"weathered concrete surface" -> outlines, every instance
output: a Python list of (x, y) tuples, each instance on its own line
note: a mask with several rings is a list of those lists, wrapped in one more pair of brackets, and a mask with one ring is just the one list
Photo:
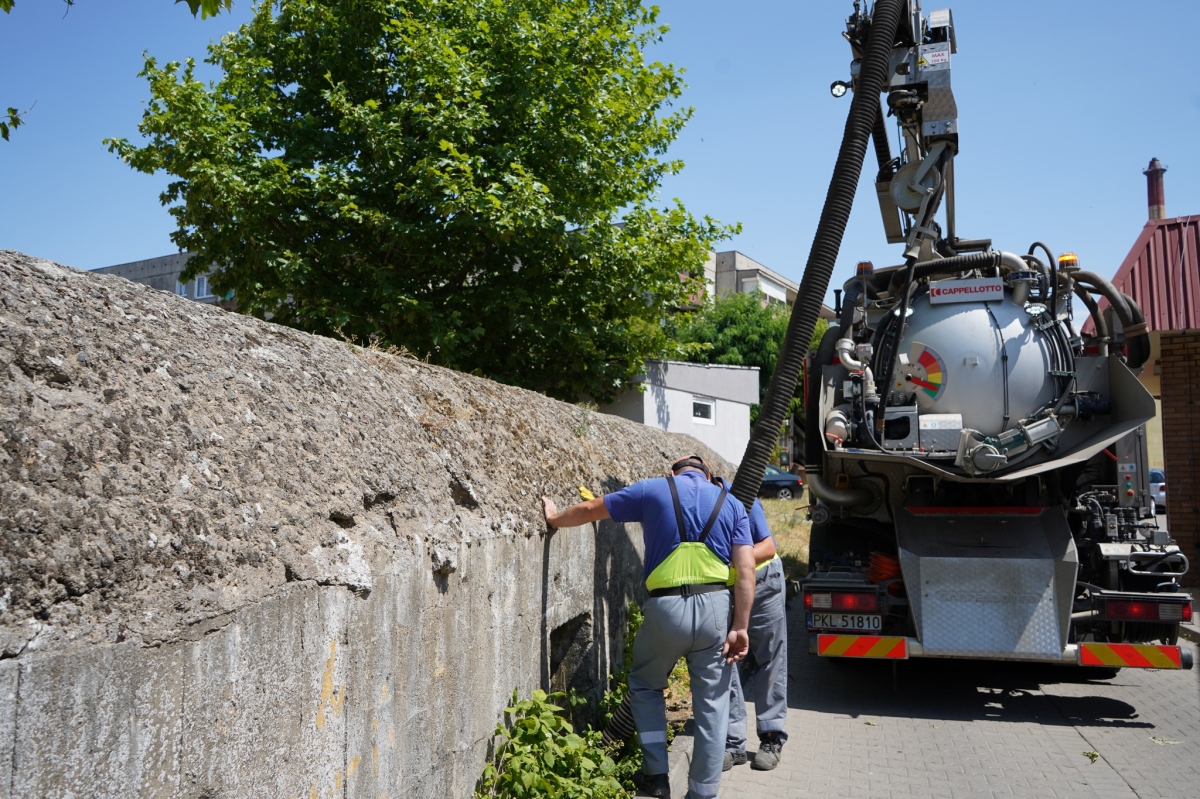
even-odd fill
[(640, 530), (616, 524), (546, 535), (536, 500), (542, 492), (571, 503), (577, 485), (607, 491), (662, 471), (672, 458), (693, 450), (720, 461), (698, 442), (408, 359), (363, 350), (187, 301), (112, 277), (87, 274), (0, 250), (0, 797), (467, 796), (479, 775), (494, 725), (515, 688), (572, 684), (593, 691), (620, 655), (626, 601), (640, 589)]
[(12, 783), (13, 749), (15, 741), (16, 695), (18, 680), (18, 664), (12, 660), (0, 661), (0, 796), (8, 796)]

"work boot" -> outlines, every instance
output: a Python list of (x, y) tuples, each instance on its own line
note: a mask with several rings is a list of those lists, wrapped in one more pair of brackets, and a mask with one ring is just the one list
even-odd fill
[(751, 765), (754, 770), (772, 770), (778, 765), (783, 744), (777, 733), (766, 733), (760, 736), (760, 747)]
[(748, 760), (746, 752), (743, 750), (736, 752), (725, 751), (724, 756), (722, 771), (727, 772), (737, 765), (744, 765)]
[(671, 799), (668, 776), (666, 773), (649, 775), (640, 770), (633, 774), (634, 785), (644, 794), (659, 799)]

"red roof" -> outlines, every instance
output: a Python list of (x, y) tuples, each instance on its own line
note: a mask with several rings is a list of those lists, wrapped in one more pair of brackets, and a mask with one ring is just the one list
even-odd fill
[[(1144, 312), (1149, 331), (1200, 329), (1200, 215), (1148, 221), (1112, 280), (1117, 289), (1133, 297)], [(1090, 317), (1084, 327), (1084, 332), (1093, 332), (1093, 324)], [(1107, 308), (1108, 302), (1101, 300), (1100, 309)]]

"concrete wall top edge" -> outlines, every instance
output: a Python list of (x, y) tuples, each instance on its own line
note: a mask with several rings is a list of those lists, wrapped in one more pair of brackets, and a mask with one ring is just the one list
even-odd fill
[(81, 272), (10, 251), (0, 251), (0, 506), (0, 561), (6, 593), (0, 608), (0, 654), (51, 652), (124, 640), (171, 641), (206, 620), (241, 609), (297, 579), (342, 586), (365, 597), (384, 576), (419, 568), (450, 575), (470, 548), (493, 538), (524, 540), (545, 534), (537, 497), (547, 493), (562, 505), (578, 500), (578, 485), (602, 493), (659, 473), (682, 452), (720, 458), (701, 443), (451, 370), (361, 349), (194, 302), (105, 274)]

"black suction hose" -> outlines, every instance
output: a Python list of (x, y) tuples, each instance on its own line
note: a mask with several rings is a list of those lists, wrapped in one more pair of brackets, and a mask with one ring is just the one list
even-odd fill
[(890, 57), (905, 0), (876, 0), (860, 75), (851, 104), (838, 157), (798, 294), (768, 391), (734, 480), (732, 492), (749, 510), (756, 497), (803, 364), (842, 241), (860, 175), (868, 141), (880, 111), (880, 95), (888, 75)]
[(619, 706), (602, 732), (602, 745), (607, 748), (619, 743), (623, 744), (632, 738), (636, 731), (635, 723), (632, 715), (630, 694), (627, 693)]
[(1129, 350), (1127, 354), (1127, 363), (1130, 367), (1135, 369), (1145, 364), (1150, 355), (1150, 343), (1144, 315), (1136, 301), (1130, 295), (1122, 294), (1129, 308), (1135, 325), (1125, 331), (1126, 339), (1129, 345)]
[(1108, 300), (1121, 322), (1123, 327), (1133, 325), (1132, 316), (1122, 294), (1106, 279), (1090, 271), (1078, 270), (1073, 275), (1073, 279)]
[(844, 332), (842, 337), (848, 337), (852, 328), (857, 303), (865, 291), (865, 279), (860, 278), (855, 280), (847, 287), (839, 323), (840, 330)]
[(1109, 332), (1107, 323), (1099, 309), (1098, 305), (1086, 288), (1077, 283), (1074, 283), (1074, 292), (1082, 301), (1087, 308), (1090, 315), (1096, 327), (1096, 333), (1098, 338), (1103, 339), (1106, 344), (1109, 342)]
[(1141, 310), (1131, 298), (1119, 291), (1106, 279), (1092, 272), (1080, 270), (1073, 274), (1074, 280), (1086, 288), (1105, 297), (1113, 308), (1121, 322), (1127, 344), (1126, 364), (1133, 369), (1140, 368), (1149, 357), (1150, 347), (1147, 329)]
[(1057, 319), (1058, 282), (1057, 275), (1057, 262), (1053, 252), (1049, 249), (1047, 245), (1040, 241), (1035, 241), (1029, 248), (1028, 252), (1031, 256), (1037, 248), (1041, 248), (1045, 253), (1049, 259), (1050, 281), (1049, 292), (1050, 290), (1050, 299), (1049, 303), (1052, 318)]
[(886, 174), (890, 177), (892, 173), (892, 161), (885, 117), (885, 112), (881, 103), (875, 117), (872, 129), (872, 140), (879, 170), (877, 180)]
[(822, 370), (833, 362), (836, 346), (836, 342), (849, 328), (842, 327), (836, 328), (830, 327), (824, 335), (818, 347), (813, 366), (808, 375), (808, 389), (805, 398), (805, 467), (806, 473), (815, 473), (821, 470), (824, 447), (822, 443), (824, 437), (823, 420), (819, 418), (819, 408)]
[(878, 376), (882, 375), (883, 380), (876, 382), (882, 389), (881, 405), (885, 409), (875, 420), (876, 430), (882, 438), (886, 419), (887, 398), (890, 392), (896, 359), (905, 329), (915, 277), (916, 257), (908, 257), (906, 264), (900, 302), (896, 310), (888, 313), (897, 316), (894, 324), (896, 331), (891, 340), (882, 340), (877, 357), (878, 368), (873, 373)]
[[(914, 266), (912, 276), (913, 281), (936, 275), (953, 275), (977, 269), (1000, 267), (1002, 260), (1001, 253), (996, 251), (985, 251), (922, 262)], [(903, 281), (896, 281), (897, 288)], [(906, 271), (898, 274), (908, 275)]]
[(1052, 310), (1052, 296), (1050, 288), (1050, 283), (1054, 278), (1053, 274), (1043, 262), (1035, 255), (1031, 253), (1021, 256), (1025, 263), (1038, 272), (1040, 276), (1040, 282), (1037, 300), (1045, 304), (1048, 310)]

